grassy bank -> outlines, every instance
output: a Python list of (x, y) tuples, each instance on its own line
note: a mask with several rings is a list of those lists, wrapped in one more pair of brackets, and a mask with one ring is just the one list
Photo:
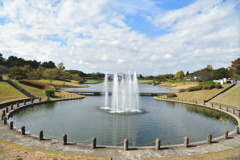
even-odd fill
[[(43, 91), (45, 90), (41, 89), (30, 86), (20, 83), (17, 81), (15, 81), (16, 83), (17, 84), (34, 95), (37, 97), (42, 97), (43, 100), (46, 100), (47, 98)], [(63, 98), (69, 98), (79, 96), (77, 97), (82, 97), (84, 96), (73, 94), (75, 93), (70, 93), (63, 91), (60, 90), (55, 92), (55, 96), (50, 98), (50, 100), (56, 100), (58, 97), (58, 99)]]
[(234, 89), (234, 90), (218, 99), (217, 102), (229, 105), (232, 105), (240, 107), (240, 86), (238, 86), (238, 87)]
[(2, 103), (15, 100), (27, 98), (28, 97), (24, 95), (16, 89), (10, 85), (5, 81), (0, 81), (0, 103)]
[[(56, 87), (74, 87), (72, 88), (79, 87), (85, 87), (87, 86), (81, 85), (79, 84), (74, 81), (68, 82), (57, 80), (52, 80), (52, 85)], [(32, 81), (42, 82), (40, 83), (50, 84), (50, 81), (48, 80), (34, 80)]]

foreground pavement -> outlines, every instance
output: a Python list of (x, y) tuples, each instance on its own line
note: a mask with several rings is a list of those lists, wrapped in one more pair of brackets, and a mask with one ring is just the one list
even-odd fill
[[(130, 146), (129, 150), (125, 151), (122, 147), (113, 147), (99, 146), (95, 149), (91, 149), (90, 145), (85, 145), (73, 143), (69, 143), (64, 146), (62, 141), (54, 140), (50, 139), (38, 140), (38, 137), (33, 135), (21, 135), (19, 131), (15, 129), (10, 131), (9, 125), (4, 125), (3, 121), (0, 121), (0, 139), (5, 141), (24, 146), (38, 149), (42, 150), (46, 150), (55, 152), (86, 156), (99, 157), (104, 157), (115, 160), (122, 160), (122, 159), (126, 160), (147, 159), (152, 158), (171, 157), (175, 157), (196, 155), (219, 152), (233, 149), (240, 148), (240, 135), (233, 132), (230, 135), (228, 139), (224, 139), (224, 136), (213, 139), (213, 143), (208, 144), (204, 141), (195, 143), (191, 143), (189, 147), (184, 147), (184, 145), (161, 146), (161, 150), (155, 150), (155, 147), (139, 147), (135, 148)], [(0, 112), (1, 114), (3, 109), (1, 109)], [(238, 120), (239, 123), (239, 117)]]

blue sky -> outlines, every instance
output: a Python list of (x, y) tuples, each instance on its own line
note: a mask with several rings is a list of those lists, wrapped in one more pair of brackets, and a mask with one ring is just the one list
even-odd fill
[(171, 73), (174, 74), (180, 70), (192, 72), (203, 68), (210, 64), (216, 69), (222, 67), (229, 67), (232, 61), (240, 57), (240, 0), (234, 0), (131, 0), (61, 0), (46, 0), (42, 1), (28, 0), (0, 0), (0, 52), (6, 58), (12, 55), (22, 57), (26, 59), (35, 59), (42, 62), (52, 60), (57, 64), (63, 62), (67, 69), (74, 69), (81, 70), (88, 73), (95, 72), (106, 72), (110, 73), (121, 72), (127, 73), (129, 69), (145, 75), (154, 75)]

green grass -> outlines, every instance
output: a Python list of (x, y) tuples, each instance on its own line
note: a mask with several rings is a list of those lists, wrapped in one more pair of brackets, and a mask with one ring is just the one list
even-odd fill
[[(34, 87), (19, 83), (18, 81), (15, 81), (17, 84), (23, 88), (37, 97), (41, 97), (44, 100), (48, 99), (47, 98), (45, 94), (44, 93), (44, 89), (39, 89)], [(56, 98), (71, 98), (78, 97), (82, 97), (84, 96), (73, 94), (74, 93), (70, 93), (62, 91), (56, 91), (55, 94), (55, 96), (49, 99), (52, 100), (56, 100)]]
[(102, 80), (87, 80), (83, 83), (86, 84), (93, 84), (102, 83), (104, 81)]
[(240, 107), (240, 86), (238, 86), (238, 87), (234, 89), (234, 90), (220, 98), (218, 101), (220, 103), (231, 105), (235, 106)]
[(211, 81), (206, 81), (204, 82), (200, 82), (199, 85), (210, 84), (215, 84), (215, 82)]
[(223, 88), (219, 89), (213, 88), (215, 89), (207, 90), (202, 90), (189, 92), (185, 92), (177, 93), (177, 96), (181, 101), (182, 97), (185, 101), (185, 99), (189, 100), (189, 99), (193, 100), (197, 100), (199, 102), (203, 102), (203, 100), (205, 100), (209, 99), (215, 95), (219, 93), (223, 90), (230, 86), (232, 84), (227, 84), (223, 85)]
[(138, 80), (139, 83), (148, 84), (152, 84), (153, 80)]
[(25, 95), (20, 92), (10, 85), (5, 81), (0, 81), (0, 103), (4, 103), (10, 101), (21, 99), (28, 98)]

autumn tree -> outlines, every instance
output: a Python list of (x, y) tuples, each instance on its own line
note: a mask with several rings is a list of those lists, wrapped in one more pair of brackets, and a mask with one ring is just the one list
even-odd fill
[(46, 69), (44, 72), (44, 77), (50, 81), (50, 84), (52, 84), (52, 80), (56, 80), (58, 77), (58, 71), (55, 69)]
[(183, 79), (184, 75), (184, 72), (182, 71), (178, 71), (174, 76), (175, 79)]
[(240, 79), (240, 58), (237, 59), (233, 61), (232, 62), (231, 66), (229, 68), (230, 74), (232, 78)]

